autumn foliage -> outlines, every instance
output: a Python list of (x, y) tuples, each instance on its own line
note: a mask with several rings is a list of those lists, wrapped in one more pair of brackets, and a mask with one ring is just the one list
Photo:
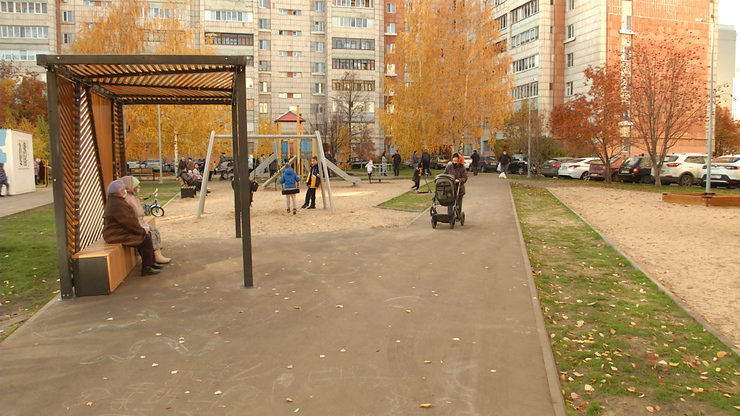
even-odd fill
[(24, 72), (9, 62), (1, 62), (0, 67), (0, 129), (15, 129), (30, 132), (33, 136), (34, 157), (49, 160), (49, 141), (46, 96), (46, 84), (38, 79), (38, 74)]
[(733, 119), (732, 114), (728, 108), (717, 106), (715, 113), (715, 155), (736, 154), (740, 153), (740, 121)]
[(605, 177), (607, 182), (611, 181), (611, 167), (609, 162), (620, 150), (622, 146), (621, 124), (629, 109), (624, 92), (624, 80), (621, 68), (618, 63), (600, 68), (589, 67), (583, 72), (589, 89), (586, 94), (579, 94), (567, 102), (554, 108), (550, 116), (550, 128), (554, 136), (562, 141), (569, 149), (580, 149), (588, 155), (597, 155), (606, 168)]
[(511, 111), (511, 79), (508, 73), (511, 61), (503, 44), (498, 44), (499, 29), (491, 10), (491, 2), (484, 4), (479, 0), (454, 1), (410, 0), (406, 9), (406, 31), (398, 36), (395, 51), (388, 56), (389, 63), (404, 76), (388, 79), (385, 92), (390, 98), (385, 111), (381, 113), (381, 122), (403, 154), (411, 154), (415, 149), (451, 146), (455, 151), (467, 141), (479, 137), (485, 128), (498, 129)]

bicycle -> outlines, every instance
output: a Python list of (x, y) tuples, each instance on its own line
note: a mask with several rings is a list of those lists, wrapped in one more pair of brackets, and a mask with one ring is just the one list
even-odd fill
[(158, 192), (158, 188), (155, 188), (154, 192), (149, 196), (141, 200), (146, 201), (152, 196), (154, 196), (154, 200), (151, 204), (143, 203), (142, 206), (145, 215), (151, 215), (155, 217), (162, 217), (165, 213), (164, 208), (159, 205), (157, 199)]

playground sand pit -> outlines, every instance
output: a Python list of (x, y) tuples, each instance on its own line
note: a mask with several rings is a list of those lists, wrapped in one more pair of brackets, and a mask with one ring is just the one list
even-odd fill
[[(254, 195), (254, 201), (251, 212), (251, 230), (253, 235), (309, 233), (350, 230), (363, 230), (377, 228), (397, 227), (406, 225), (420, 214), (377, 208), (377, 205), (410, 190), (411, 180), (394, 180), (369, 184), (365, 181), (358, 187), (343, 181), (331, 181), (335, 214), (331, 214), (327, 195), (327, 209), (323, 209), (321, 190), (317, 190), (316, 209), (311, 210), (299, 208), (297, 215), (287, 214), (285, 204), (285, 198), (275, 186), (261, 187)], [(197, 221), (195, 217), (199, 198), (173, 199), (166, 207), (166, 216), (157, 219), (157, 223), (162, 232), (164, 242), (180, 239), (196, 239), (200, 237), (235, 237), (233, 192), (228, 181), (213, 181), (208, 184), (212, 192), (206, 196), (203, 214)], [(305, 184), (302, 184), (301, 191), (295, 198), (299, 207), (303, 204), (306, 191)]]
[(672, 204), (661, 201), (661, 194), (644, 192), (579, 186), (573, 187), (551, 188), (552, 192), (637, 263), (649, 274), (660, 282), (733, 342), (736, 347), (740, 347), (740, 281), (740, 269), (737, 262), (737, 249), (740, 245), (740, 209), (731, 207), (708, 207), (697, 205)]

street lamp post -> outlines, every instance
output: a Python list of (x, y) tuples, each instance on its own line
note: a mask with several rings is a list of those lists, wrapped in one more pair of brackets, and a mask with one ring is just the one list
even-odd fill
[(159, 103), (157, 106), (158, 116), (158, 136), (159, 158), (159, 184), (163, 184), (163, 174), (162, 151), (162, 147), (161, 124), (161, 111)]
[(707, 195), (711, 193), (711, 164), (713, 156), (713, 143), (715, 123), (714, 116), (714, 103), (715, 99), (714, 86), (714, 45), (715, 19), (714, 8), (710, 16), (710, 22), (707, 22), (702, 19), (696, 19), (702, 22), (710, 23), (711, 37), (710, 38), (710, 66), (709, 95), (709, 100), (707, 112), (708, 116), (707, 141), (707, 165), (705, 191)]
[(531, 97), (529, 97), (527, 102), (528, 106), (528, 137), (527, 160), (526, 164), (527, 168), (527, 177), (530, 178), (531, 176), (531, 135)]

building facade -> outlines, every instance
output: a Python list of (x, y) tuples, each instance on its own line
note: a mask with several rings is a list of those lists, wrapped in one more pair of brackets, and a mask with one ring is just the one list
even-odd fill
[(8, 1), (2, 0), (0, 4), (0, 60), (14, 62), (20, 70), (35, 72), (42, 74), (44, 70), (36, 65), (36, 54), (56, 53), (57, 49), (56, 18), (56, 1), (52, 0), (26, 1)]

